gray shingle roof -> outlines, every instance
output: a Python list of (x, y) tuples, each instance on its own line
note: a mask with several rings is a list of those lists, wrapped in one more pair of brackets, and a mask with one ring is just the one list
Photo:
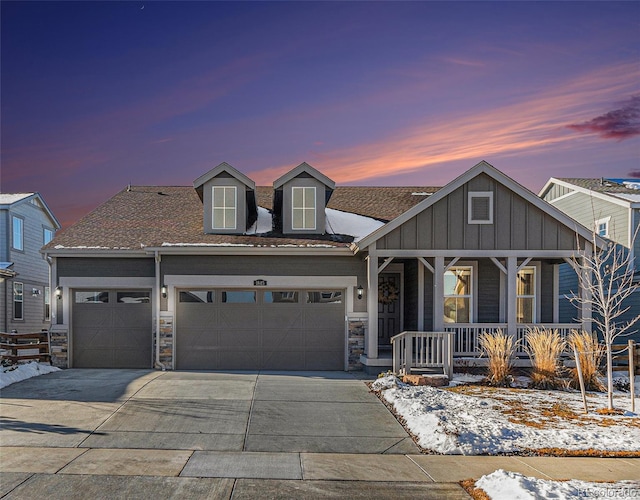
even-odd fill
[(630, 188), (622, 184), (617, 183), (607, 179), (593, 178), (557, 178), (560, 180), (574, 185), (580, 187), (594, 191), (604, 193), (640, 194), (637, 189)]
[[(172, 245), (255, 246), (318, 246), (347, 247), (350, 241), (342, 241), (332, 235), (303, 237), (292, 237), (269, 233), (265, 235), (216, 235), (203, 233), (203, 206), (194, 188), (189, 186), (133, 186), (129, 189), (124, 189), (73, 225), (59, 232), (45, 248), (127, 249), (138, 250), (144, 247), (157, 247), (167, 243)], [(346, 187), (336, 187), (327, 207), (386, 221), (393, 219), (425, 198), (424, 193), (433, 193), (439, 189), (431, 187)], [(268, 209), (272, 208), (273, 187), (257, 187), (257, 204)]]

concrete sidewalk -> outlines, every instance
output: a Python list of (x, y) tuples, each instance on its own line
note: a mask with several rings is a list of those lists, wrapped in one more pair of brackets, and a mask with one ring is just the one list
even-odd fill
[(252, 498), (431, 498), (454, 499), (469, 498), (457, 481), (481, 476), (502, 469), (544, 479), (578, 479), (594, 481), (640, 480), (640, 459), (612, 458), (503, 457), (465, 456), (254, 452), (225, 452), (178, 450), (2, 447), (0, 451), (0, 495), (7, 498), (30, 498), (47, 496), (54, 498), (112, 498), (116, 497), (147, 498), (158, 495), (163, 498), (173, 497), (233, 499)]

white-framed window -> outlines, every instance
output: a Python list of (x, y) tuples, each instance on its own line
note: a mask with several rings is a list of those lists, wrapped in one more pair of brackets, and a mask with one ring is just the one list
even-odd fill
[(536, 267), (524, 267), (517, 273), (516, 294), (516, 319), (517, 323), (536, 323)]
[(444, 323), (471, 323), (473, 316), (472, 312), (473, 302), (473, 285), (472, 281), (473, 273), (473, 268), (469, 266), (450, 267), (444, 274)]
[(54, 236), (54, 232), (52, 229), (48, 228), (44, 227), (46, 228), (43, 228), (43, 244), (45, 245), (49, 243), (53, 238)]
[(20, 251), (24, 250), (24, 222), (23, 218), (14, 215), (12, 218), (12, 248)]
[(316, 229), (316, 187), (292, 187), (292, 229), (312, 230)]
[(23, 283), (19, 282), (13, 282), (13, 320), (23, 320), (24, 316), (23, 297), (24, 299), (23, 290)]
[(606, 238), (610, 237), (609, 227), (611, 216), (597, 220), (596, 220), (594, 225), (595, 227), (596, 234), (602, 237), (606, 237)]
[(50, 287), (46, 286), (44, 288), (44, 320), (46, 321), (50, 321), (51, 317), (51, 302)]
[(468, 224), (493, 224), (493, 192), (468, 192)]
[(237, 201), (237, 188), (234, 186), (212, 186), (212, 229), (236, 229)]

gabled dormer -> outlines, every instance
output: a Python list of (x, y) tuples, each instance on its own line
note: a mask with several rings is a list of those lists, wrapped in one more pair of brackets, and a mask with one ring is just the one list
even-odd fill
[(214, 234), (243, 234), (257, 220), (257, 209), (255, 191), (255, 183), (250, 179), (227, 163), (223, 162), (205, 174), (194, 181), (194, 187), (203, 203), (203, 227), (205, 233)]
[(304, 162), (282, 176), (273, 183), (274, 191), (274, 220), (277, 228), (282, 230), (282, 234), (325, 234), (325, 209), (336, 183), (318, 171), (305, 162)]

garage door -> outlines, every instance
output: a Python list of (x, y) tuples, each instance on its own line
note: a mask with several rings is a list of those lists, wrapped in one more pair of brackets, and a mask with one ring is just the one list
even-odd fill
[(151, 291), (133, 290), (73, 290), (72, 317), (72, 366), (82, 368), (151, 368), (152, 333)]
[(178, 369), (253, 369), (292, 370), (344, 370), (345, 319), (344, 295), (341, 290), (216, 290), (179, 290), (177, 294), (176, 345), (176, 361)]

